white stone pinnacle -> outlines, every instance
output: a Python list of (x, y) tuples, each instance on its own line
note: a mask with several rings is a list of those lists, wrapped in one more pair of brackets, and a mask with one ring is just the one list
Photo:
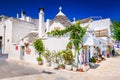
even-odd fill
[(62, 11), (62, 7), (60, 5), (59, 10)]
[(65, 16), (63, 12), (62, 11), (62, 7), (59, 7), (59, 13), (55, 16), (63, 15), (61, 16)]

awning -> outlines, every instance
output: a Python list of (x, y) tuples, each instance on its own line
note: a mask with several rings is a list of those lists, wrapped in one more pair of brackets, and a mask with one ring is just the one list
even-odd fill
[(83, 43), (84, 46), (88, 45), (91, 46), (99, 46), (99, 41), (96, 37), (91, 35), (91, 33), (90, 35), (89, 33), (85, 35)]

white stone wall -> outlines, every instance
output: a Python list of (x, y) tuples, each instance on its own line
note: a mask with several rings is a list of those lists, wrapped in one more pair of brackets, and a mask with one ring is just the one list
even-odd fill
[[(2, 45), (4, 44), (4, 23), (0, 23), (0, 35), (2, 38)], [(2, 46), (2, 49), (0, 52), (1, 55), (2, 53), (1, 52), (3, 52), (4, 46)]]
[[(8, 56), (9, 59), (20, 60), (20, 54), (21, 50), (20, 45), (12, 45), (11, 51), (12, 50), (10, 54)], [(16, 50), (16, 46), (18, 46), (18, 50)]]
[(62, 37), (58, 38), (54, 37), (50, 37), (44, 40), (43, 41), (43, 42), (45, 46), (45, 48), (46, 48), (51, 51), (55, 50), (58, 51), (65, 49), (66, 49), (66, 46), (69, 41), (69, 38), (67, 37)]
[[(22, 49), (20, 45), (14, 44), (12, 46), (12, 52), (13, 53), (9, 54), (8, 58), (10, 59), (19, 60), (23, 60), (30, 63), (34, 63), (37, 64), (38, 63), (36, 59), (38, 56), (38, 54), (35, 50), (33, 46), (29, 46), (29, 48), (31, 51), (30, 55), (29, 53), (28, 55), (25, 50), (27, 49), (24, 50), (24, 56), (22, 56), (22, 50), (21, 52)], [(16, 50), (16, 46), (18, 46), (18, 50)], [(21, 57), (22, 57), (22, 58), (21, 59)]]
[(33, 46), (29, 46), (29, 49), (32, 51), (30, 52), (32, 53), (28, 54), (25, 52), (24, 60), (28, 62), (37, 64), (38, 63), (36, 59), (38, 56), (38, 54), (35, 50)]
[(62, 30), (66, 28), (62, 25), (62, 24), (58, 22), (54, 22), (50, 27), (50, 31), (49, 32), (53, 30), (54, 30), (55, 27), (58, 27)]
[(6, 26), (5, 37), (5, 49), (4, 53), (10, 53), (11, 52), (11, 48), (12, 46), (11, 47), (12, 41), (12, 19), (8, 19), (10, 20), (5, 21)]
[[(34, 24), (26, 22), (26, 21), (19, 20), (17, 19), (10, 18), (0, 23), (0, 36), (2, 36), (2, 46), (3, 44), (2, 49), (2, 53), (6, 54), (7, 53), (11, 53), (12, 48), (10, 47), (12, 47), (12, 43), (16, 43), (18, 41), (26, 35), (37, 28), (36, 27)], [(6, 28), (4, 28), (5, 25)]]
[(27, 34), (36, 29), (36, 26), (34, 24), (23, 21), (19, 20), (14, 20), (13, 24), (12, 33), (12, 42), (14, 43), (18, 41), (22, 38), (26, 36)]
[[(11, 38), (12, 34), (11, 36), (12, 32), (12, 19), (10, 18), (6, 20), (2, 22), (1, 21), (0, 28), (0, 36), (2, 36), (2, 46), (3, 44), (2, 49), (2, 53), (5, 54), (11, 52), (11, 43), (12, 39)], [(4, 27), (5, 25), (5, 29)]]
[[(66, 46), (69, 40), (69, 38), (67, 37), (55, 38), (57, 37), (52, 37), (44, 40), (43, 41), (45, 48), (49, 49), (51, 51), (55, 51), (53, 50), (58, 51), (59, 51), (67, 48), (66, 47)], [(26, 51), (25, 53), (24, 60), (28, 62), (37, 64), (38, 63), (36, 59), (38, 56), (38, 54), (35, 50), (33, 46), (29, 46), (29, 47), (31, 51), (31, 53), (30, 54), (26, 54)], [(14, 56), (13, 55), (13, 57), (14, 57)]]

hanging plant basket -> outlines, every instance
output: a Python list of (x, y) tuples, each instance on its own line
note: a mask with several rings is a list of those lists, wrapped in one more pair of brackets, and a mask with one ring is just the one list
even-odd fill
[(29, 43), (25, 43), (27, 42), (24, 43), (25, 47), (28, 47)]
[(30, 54), (31, 53), (31, 49), (29, 48), (26, 49), (26, 54)]
[(67, 47), (69, 47), (69, 49), (72, 49), (72, 45)]
[(67, 47), (68, 49), (72, 49), (72, 42), (70, 42), (72, 41), (68, 42)]

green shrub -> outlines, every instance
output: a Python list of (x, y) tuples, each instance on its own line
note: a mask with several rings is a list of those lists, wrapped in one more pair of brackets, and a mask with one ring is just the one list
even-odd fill
[(91, 57), (93, 58), (90, 58), (90, 62), (95, 63), (96, 63), (96, 61), (95, 57)]
[(43, 58), (39, 57), (38, 56), (37, 61), (42, 61), (42, 59)]
[(35, 49), (39, 54), (40, 57), (41, 53), (43, 53), (45, 49), (44, 50), (44, 46), (43, 43), (41, 39), (36, 39), (35, 43), (34, 41), (34, 47)]
[(63, 54), (63, 58), (65, 62), (65, 64), (71, 64), (73, 62), (74, 58), (73, 54), (71, 50), (63, 50), (61, 53)]
[(49, 50), (45, 50), (45, 53), (43, 55), (48, 62), (52, 61), (51, 60), (51, 52)]

